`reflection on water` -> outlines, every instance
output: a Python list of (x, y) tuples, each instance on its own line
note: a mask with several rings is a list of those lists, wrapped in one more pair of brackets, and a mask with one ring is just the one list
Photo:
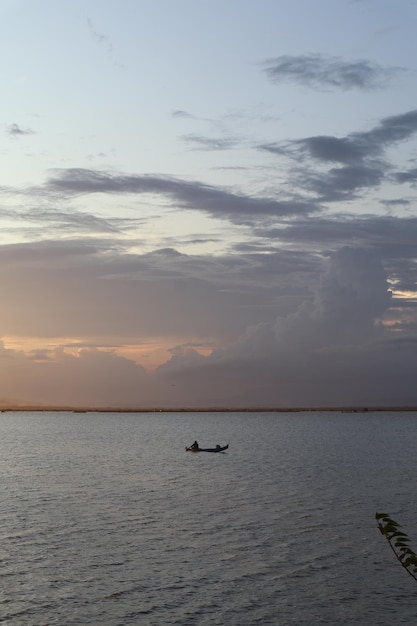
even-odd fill
[[(397, 624), (414, 624), (417, 613), (417, 587), (396, 562), (376, 528), (374, 511), (385, 509), (400, 520), (417, 546), (414, 499), (417, 428), (415, 414), (267, 413), (184, 414), (4, 413), (0, 415), (0, 466), (1, 470), (0, 527), (0, 620), (11, 626), (98, 624), (109, 626), (137, 624), (228, 625)], [(230, 443), (228, 452), (217, 454), (189, 454), (183, 449), (196, 438), (202, 446)]]

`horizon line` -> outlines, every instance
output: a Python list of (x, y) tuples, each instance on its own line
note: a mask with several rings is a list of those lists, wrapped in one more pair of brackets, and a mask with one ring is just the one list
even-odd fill
[(328, 406), (312, 407), (308, 406), (286, 407), (184, 407), (113, 407), (106, 406), (102, 407), (79, 406), (25, 405), (20, 406), (11, 404), (0, 406), (0, 413), (7, 412), (51, 412), (92, 413), (149, 413), (164, 412), (168, 413), (197, 412), (284, 412), (351, 412), (355, 413), (380, 412), (417, 412), (417, 406), (372, 406), (362, 405)]

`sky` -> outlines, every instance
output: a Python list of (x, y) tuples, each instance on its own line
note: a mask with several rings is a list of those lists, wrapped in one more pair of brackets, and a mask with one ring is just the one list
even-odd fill
[(0, 106), (0, 406), (55, 406), (133, 408), (417, 406), (417, 0), (60, 0), (0, 0), (1, 101)]

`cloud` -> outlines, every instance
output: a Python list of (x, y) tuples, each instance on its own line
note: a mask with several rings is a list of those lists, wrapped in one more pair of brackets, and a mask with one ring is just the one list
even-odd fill
[(89, 31), (92, 38), (97, 44), (103, 48), (108, 56), (112, 61), (115, 66), (120, 69), (125, 69), (125, 65), (122, 63), (116, 61), (113, 57), (113, 44), (110, 36), (102, 33), (98, 32), (91, 18), (88, 18), (87, 21)]
[(323, 136), (314, 136), (287, 142), (262, 144), (259, 148), (274, 154), (288, 156), (298, 159), (303, 155), (324, 164), (328, 162), (340, 163), (350, 165), (381, 157), (386, 149), (398, 143), (411, 139), (417, 132), (417, 108), (401, 114), (384, 118), (375, 126), (368, 131), (354, 132), (345, 137)]
[(105, 47), (107, 53), (112, 54), (113, 48), (110, 37), (106, 35), (99, 33), (95, 28), (91, 19), (88, 17), (87, 21), (90, 33), (94, 40)]
[[(376, 253), (364, 249), (345, 246), (330, 256), (315, 290), (313, 299), (302, 304), (295, 313), (283, 318), (277, 318), (273, 330), (275, 348), (287, 353), (293, 351), (301, 356), (305, 351), (310, 352), (340, 345), (355, 345), (379, 335), (380, 331), (375, 325), (376, 320), (380, 319), (390, 304), (390, 299), (385, 272)], [(265, 337), (265, 325), (261, 325), (261, 337)], [(249, 336), (252, 343), (256, 339), (256, 331)], [(245, 349), (245, 342), (239, 347)]]
[[(284, 311), (308, 291), (298, 277), (299, 269), (312, 280), (317, 276), (317, 261), (314, 256), (282, 252), (271, 255), (258, 254), (211, 256), (190, 256), (168, 249), (142, 254), (122, 253), (116, 242), (90, 238), (86, 240), (49, 241), (0, 247), (0, 275), (4, 305), (0, 311), (0, 326), (3, 335), (41, 337), (69, 337), (78, 343), (82, 337), (89, 337), (101, 346), (104, 339), (117, 345), (143, 337), (176, 337), (184, 342), (202, 336), (204, 340), (231, 341), (260, 318), (272, 320), (278, 309)], [(276, 302), (277, 296), (283, 297), (282, 305)]]
[[(316, 194), (318, 202), (337, 202), (354, 198), (358, 191), (381, 186), (392, 167), (386, 160), (386, 152), (388, 148), (409, 140), (417, 133), (417, 110), (411, 110), (405, 113), (385, 118), (368, 131), (354, 132), (344, 137), (324, 136), (314, 136), (287, 142), (262, 144), (259, 148), (277, 156), (286, 156), (297, 161), (297, 167), (293, 168), (292, 173), (294, 184)], [(415, 181), (415, 169), (408, 172), (398, 173), (393, 178), (399, 183)]]
[[(73, 168), (54, 171), (43, 189), (55, 198), (101, 193), (106, 194), (126, 194), (146, 197), (172, 209), (198, 211), (215, 218), (224, 219), (236, 224), (257, 227), (263, 222), (282, 223), (311, 215), (320, 215), (326, 203), (346, 202), (357, 198), (369, 189), (380, 187), (389, 178), (396, 183), (414, 182), (415, 171), (391, 173), (392, 167), (386, 156), (388, 148), (411, 139), (417, 133), (417, 109), (402, 114), (384, 118), (369, 130), (351, 133), (343, 137), (325, 136), (313, 136), (285, 142), (264, 144), (258, 147), (275, 155), (289, 157), (293, 164), (288, 171), (286, 180), (273, 195), (248, 195), (223, 187), (161, 175), (131, 174), (115, 173), (92, 169)], [(210, 139), (192, 135), (192, 141), (209, 149), (221, 150), (231, 146), (229, 140)], [(108, 228), (123, 228), (123, 223), (108, 220)]]
[(395, 180), (399, 183), (408, 183), (414, 186), (417, 184), (417, 168), (414, 168), (409, 170), (401, 172), (397, 172), (394, 176)]
[(111, 245), (109, 236), (113, 237), (122, 236), (134, 226), (139, 226), (142, 220), (138, 218), (121, 218), (117, 217), (107, 218), (88, 212), (78, 210), (72, 207), (55, 209), (52, 202), (42, 192), (37, 199), (35, 189), (25, 195), (29, 195), (32, 203), (36, 200), (39, 208), (0, 208), (0, 225), (3, 221), (9, 233), (17, 234), (25, 240), (45, 239), (57, 237), (73, 237), (92, 236), (97, 240), (100, 236), (107, 237), (106, 245)]
[(386, 117), (376, 126), (371, 131), (359, 134), (359, 139), (363, 138), (368, 143), (370, 150), (380, 147), (388, 146), (410, 139), (417, 131), (417, 108), (402, 114)]
[[(103, 333), (110, 322), (132, 338), (132, 321), (136, 320), (136, 337), (145, 336), (150, 329), (143, 326), (144, 307), (151, 297), (152, 324), (158, 316), (168, 330), (170, 318), (176, 332), (187, 329), (199, 333), (196, 324), (203, 317), (201, 328), (206, 328), (211, 318), (213, 337), (219, 337), (219, 326), (234, 325), (238, 333), (219, 349), (213, 341), (190, 340), (172, 345), (169, 359), (152, 375), (131, 360), (117, 355), (116, 351), (82, 348), (74, 355), (61, 348), (54, 351), (36, 350), (27, 354), (0, 347), (0, 399), (24, 398), (27, 402), (71, 405), (136, 407), (163, 406), (292, 406), (417, 404), (414, 375), (417, 359), (414, 337), (417, 318), (402, 321), (392, 331), (381, 324), (392, 303), (385, 272), (375, 252), (346, 246), (334, 253), (324, 262), (316, 258), (308, 267), (305, 255), (281, 253), (268, 260), (270, 268), (262, 264), (262, 256), (237, 260), (241, 267), (237, 270), (232, 258), (216, 259), (213, 263), (224, 263), (224, 270), (212, 267), (218, 289), (189, 280), (185, 283), (178, 274), (183, 263), (190, 275), (198, 270), (198, 261), (168, 250), (139, 259), (126, 258), (111, 262), (112, 280), (106, 279), (110, 268), (105, 257), (80, 262), (80, 271), (65, 275), (76, 264), (76, 255), (65, 260), (68, 250), (55, 249), (47, 262), (42, 263), (51, 291), (50, 297), (39, 280), (40, 250), (32, 246), (32, 254), (10, 256), (11, 249), (4, 249), (1, 266), (4, 297), (0, 326), (6, 328), (5, 310), (12, 286), (18, 284), (24, 298), (32, 303), (28, 315), (35, 325), (47, 316), (39, 307), (42, 302), (49, 312), (49, 331), (57, 332), (57, 323), (66, 310), (71, 311), (63, 327), (81, 333)], [(277, 294), (270, 287), (283, 284), (276, 280), (278, 271), (281, 278), (292, 272), (287, 284), (295, 288), (293, 278), (304, 272), (304, 295), (289, 312), (279, 311)], [(252, 325), (247, 314), (256, 292), (258, 298), (269, 297), (269, 308), (263, 308), (264, 322), (259, 322), (259, 308)], [(148, 274), (150, 290), (143, 290), (144, 281), (139, 278), (147, 263), (152, 263), (153, 270)], [(159, 261), (163, 273), (172, 265), (170, 281), (155, 280)], [(25, 306), (13, 298), (13, 311), (25, 312)], [(206, 357), (198, 351), (202, 345), (216, 348)], [(218, 309), (226, 284), (226, 308)], [(238, 291), (239, 285), (247, 290), (246, 305)], [(159, 290), (159, 306), (154, 297)], [(266, 287), (264, 293), (256, 278)], [(117, 270), (122, 280), (116, 281)], [(310, 284), (310, 295), (305, 289)]]
[(359, 248), (353, 249), (346, 246), (340, 249), (330, 257), (329, 263), (319, 285), (313, 305), (312, 319), (325, 323), (323, 330), (325, 337), (329, 332), (337, 337), (331, 343), (336, 345), (342, 336), (345, 342), (347, 334), (349, 341), (355, 343), (362, 341), (363, 337), (369, 339), (375, 330), (375, 321), (381, 318), (389, 306), (391, 297), (387, 284), (387, 278), (378, 256), (375, 252)]
[(114, 224), (120, 225), (123, 221), (116, 218), (113, 220), (100, 217), (90, 213), (75, 211), (43, 210), (31, 210), (20, 214), (19, 218), (26, 222), (41, 223), (43, 228), (48, 227), (50, 231), (54, 230), (67, 233), (92, 233), (96, 234), (101, 233), (119, 233), (121, 229)]
[(32, 129), (28, 128), (23, 128), (17, 124), (13, 123), (7, 126), (7, 133), (15, 137), (32, 135), (34, 132)]
[(143, 399), (144, 406), (148, 406), (150, 397), (147, 389), (152, 387), (152, 383), (142, 367), (129, 360), (107, 352), (92, 349), (82, 350), (75, 356), (68, 353), (60, 348), (49, 354), (33, 355), (26, 357), (23, 353), (11, 350), (6, 350), (0, 344), (0, 373), (2, 381), (0, 385), (0, 405), (17, 402), (27, 403), (35, 405), (76, 406), (126, 406), (139, 402), (138, 388)]
[(194, 115), (186, 111), (178, 109), (171, 112), (172, 117), (177, 118), (192, 119), (196, 119)]
[(298, 146), (312, 158), (325, 162), (337, 162), (347, 164), (354, 164), (369, 156), (369, 148), (362, 141), (355, 141), (350, 137), (340, 138), (332, 136), (317, 136), (298, 141)]
[(196, 150), (222, 151), (231, 149), (235, 147), (239, 144), (239, 140), (229, 137), (230, 138), (220, 137), (216, 138), (203, 136), (192, 134), (182, 135), (181, 139), (185, 142), (191, 145)]
[(272, 241), (276, 239), (305, 251), (335, 250), (346, 245), (372, 250), (378, 254), (389, 277), (391, 283), (397, 290), (410, 293), (410, 297), (403, 296), (402, 306), (407, 307), (413, 304), (413, 293), (416, 289), (417, 279), (417, 251), (415, 243), (417, 239), (417, 218), (410, 217), (359, 215), (338, 215), (333, 217), (318, 216), (310, 218), (300, 218), (288, 224), (285, 229), (265, 228), (254, 230), (263, 240), (269, 237)]
[(282, 56), (266, 61), (265, 71), (269, 79), (276, 84), (286, 81), (290, 81), (313, 88), (334, 90), (338, 89), (346, 91), (354, 89), (371, 90), (383, 87), (396, 74), (405, 70), (401, 68), (384, 68), (367, 60), (345, 61), (337, 57), (327, 57), (317, 54), (310, 54), (297, 56)]
[(380, 200), (381, 204), (389, 208), (392, 207), (407, 207), (411, 205), (411, 200), (404, 198), (395, 198), (391, 199), (387, 199), (389, 200), (382, 199)]
[(158, 371), (158, 375), (173, 379), (179, 393), (185, 393), (187, 380), (196, 396), (209, 397), (216, 404), (247, 406), (311, 406), (376, 405), (385, 404), (400, 405), (416, 403), (417, 396), (409, 373), (417, 364), (416, 347), (382, 327), (380, 322), (391, 303), (384, 271), (375, 254), (365, 250), (344, 247), (330, 258), (312, 300), (304, 302), (296, 312), (284, 317), (278, 317), (275, 323), (262, 323), (248, 329), (240, 340), (225, 350), (215, 351), (210, 357), (199, 359), (189, 352), (179, 353)]
[(305, 188), (318, 195), (320, 202), (339, 202), (354, 198), (357, 191), (362, 189), (366, 189), (379, 186), (384, 179), (385, 173), (384, 168), (374, 167), (369, 167), (364, 166), (348, 166), (337, 168), (331, 168), (326, 174), (314, 173), (304, 176), (304, 181)]
[(47, 181), (47, 188), (52, 191), (60, 191), (67, 194), (117, 193), (122, 194), (154, 194), (167, 199), (178, 208), (195, 210), (204, 212), (214, 217), (225, 218), (240, 223), (244, 220), (255, 221), (259, 218), (267, 216), (278, 217), (291, 216), (319, 211), (320, 207), (310, 200), (301, 198), (277, 200), (265, 197), (252, 197), (198, 182), (181, 180), (174, 178), (139, 175), (125, 175), (113, 174), (101, 171), (84, 169), (68, 169), (59, 171)]
[(332, 245), (336, 248), (340, 247), (344, 241), (352, 245), (357, 245), (370, 248), (378, 248), (381, 255), (389, 254), (395, 245), (400, 249), (413, 244), (417, 239), (417, 218), (412, 217), (408, 218), (395, 216), (363, 215), (337, 215), (332, 217), (316, 216), (310, 219), (306, 218), (300, 218), (287, 225), (286, 229), (262, 228), (256, 230), (260, 237), (265, 238), (269, 237), (273, 239), (279, 236), (285, 242), (293, 242), (303, 246), (310, 242), (319, 249)]

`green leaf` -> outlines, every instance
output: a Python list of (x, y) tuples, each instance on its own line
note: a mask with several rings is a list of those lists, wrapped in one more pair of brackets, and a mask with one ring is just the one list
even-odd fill
[(402, 563), (404, 559), (409, 557), (410, 556), (410, 552), (407, 550), (403, 551), (402, 552), (402, 553), (397, 556)]
[(375, 517), (377, 521), (377, 527), (387, 540), (397, 559), (407, 572), (411, 576), (417, 581), (417, 554), (410, 548), (408, 544), (410, 540), (406, 533), (400, 530), (400, 524), (391, 518), (388, 514), (382, 513), (376, 513)]

